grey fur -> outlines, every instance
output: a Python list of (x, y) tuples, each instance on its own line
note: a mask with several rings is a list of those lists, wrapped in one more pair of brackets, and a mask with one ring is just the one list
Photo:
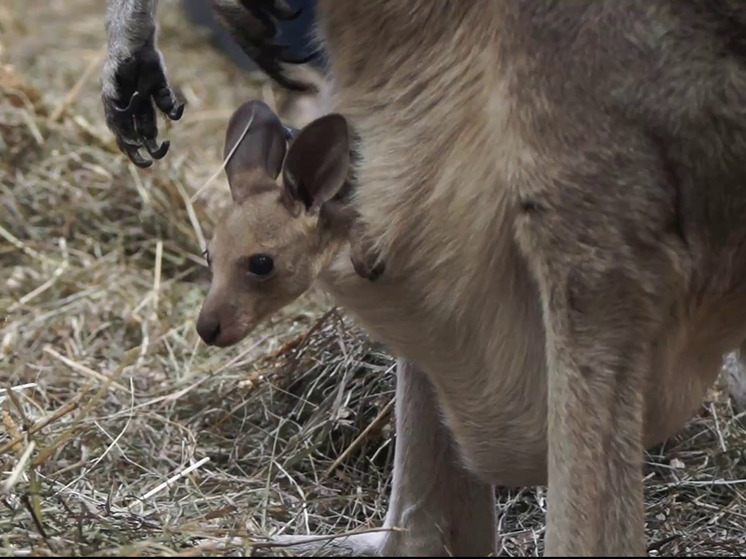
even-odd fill
[(139, 149), (144, 146), (153, 159), (160, 159), (165, 156), (170, 145), (168, 141), (158, 146), (156, 139), (158, 130), (156, 108), (173, 120), (180, 120), (184, 105), (179, 103), (168, 82), (164, 60), (157, 46), (157, 0), (108, 0), (105, 26), (108, 40), (107, 53), (102, 72), (102, 98), (107, 125), (116, 137), (119, 148), (139, 167), (149, 167), (152, 163), (139, 154)]

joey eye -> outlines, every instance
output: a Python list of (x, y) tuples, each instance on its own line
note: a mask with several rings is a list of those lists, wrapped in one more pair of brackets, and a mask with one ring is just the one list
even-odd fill
[(256, 254), (249, 257), (248, 264), (248, 270), (251, 275), (261, 279), (270, 275), (274, 269), (274, 263), (271, 256), (264, 254)]

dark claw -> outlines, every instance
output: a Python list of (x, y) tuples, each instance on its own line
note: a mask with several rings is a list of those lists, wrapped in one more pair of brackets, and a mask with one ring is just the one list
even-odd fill
[(374, 282), (381, 277), (385, 270), (385, 263), (379, 263), (372, 269), (368, 278), (370, 282)]
[(380, 262), (372, 266), (370, 264), (372, 257), (365, 255), (359, 256), (353, 255), (351, 258), (351, 262), (356, 273), (361, 277), (371, 282), (374, 282), (382, 276), (385, 270), (385, 263)]
[(182, 117), (184, 110), (185, 105), (182, 103), (173, 108), (170, 113), (168, 113), (169, 118), (172, 120), (177, 121)]
[(283, 125), (284, 130), (285, 134), (286, 140), (290, 141), (295, 139), (296, 138), (300, 131), (296, 128), (285, 125)]
[(127, 155), (133, 163), (142, 169), (146, 169), (153, 164), (153, 159), (145, 159), (137, 150), (127, 151)]
[(153, 160), (147, 160), (141, 155), (137, 149), (127, 151), (127, 154), (132, 162), (137, 166), (144, 169), (149, 167), (153, 164)]
[(131, 146), (124, 144), (121, 138), (118, 138), (118, 144), (120, 148), (128, 157), (135, 165), (141, 168), (147, 168), (151, 166), (153, 162), (152, 160), (146, 160), (139, 152), (139, 148), (135, 146)]
[(369, 281), (374, 282), (381, 277), (385, 270), (385, 264), (381, 262), (371, 267), (367, 263), (363, 264), (358, 264), (356, 269), (357, 273)]
[(153, 95), (157, 107), (172, 120), (179, 120), (183, 114), (184, 110), (184, 103), (179, 104), (172, 91), (167, 86), (162, 88)]
[(157, 160), (164, 157), (168, 151), (170, 146), (170, 142), (166, 139), (159, 147), (155, 139), (146, 139), (144, 144), (148, 152), (152, 158)]
[(137, 138), (133, 138), (125, 136), (122, 136), (121, 139), (122, 143), (126, 144), (128, 146), (136, 148), (142, 147), (143, 144), (141, 140)]
[(114, 106), (114, 110), (124, 116), (130, 116), (133, 114), (136, 104), (139, 103), (139, 94), (136, 90), (132, 95), (126, 108), (122, 109), (118, 108), (119, 107)]

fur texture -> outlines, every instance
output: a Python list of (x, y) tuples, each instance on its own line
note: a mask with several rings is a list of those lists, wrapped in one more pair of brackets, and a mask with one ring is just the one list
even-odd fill
[[(397, 454), (388, 526), (405, 526), (408, 530), (347, 539), (335, 549), (341, 553), (394, 555), (487, 553), (495, 548), (488, 487), (549, 483), (546, 555), (642, 555), (645, 551), (642, 468), (643, 449), (675, 434), (696, 410), (719, 371), (721, 357), (746, 339), (746, 76), (746, 7), (736, 0), (468, 0), (370, 0), (363, 2), (318, 1), (319, 41), (329, 58), (326, 111), (342, 114), (357, 139), (352, 202), (368, 239), (386, 262), (386, 272), (373, 284), (354, 273), (346, 243), (308, 244), (318, 236), (318, 218), (277, 211), (278, 197), (258, 194), (220, 223), (212, 243), (225, 252), (213, 254), (214, 290), (220, 290), (233, 253), (269, 236), (291, 265), (301, 264), (371, 333), (401, 358), (397, 407)], [(252, 309), (278, 307), (272, 293), (242, 292), (231, 310), (248, 332), (261, 317)], [(464, 526), (458, 518), (490, 519)]]
[(642, 449), (674, 434), (700, 405), (706, 389), (718, 374), (722, 354), (738, 346), (745, 333), (746, 229), (741, 225), (746, 202), (746, 59), (723, 27), (740, 25), (744, 9), (734, 3), (622, 2), (390, 2), (344, 3), (320, 1), (320, 33), (330, 57), (330, 109), (343, 114), (361, 139), (356, 204), (390, 271), (377, 286), (353, 282), (343, 259), (324, 273), (325, 285), (369, 330), (401, 356), (418, 364), (432, 381), (464, 464), (484, 481), (502, 485), (549, 482), (547, 554), (639, 554), (644, 551)]

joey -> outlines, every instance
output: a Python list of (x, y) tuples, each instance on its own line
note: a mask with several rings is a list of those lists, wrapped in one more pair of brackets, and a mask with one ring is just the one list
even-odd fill
[[(231, 155), (225, 166), (233, 202), (217, 225), (205, 253), (212, 273), (211, 285), (199, 317), (197, 328), (202, 339), (210, 345), (227, 346), (243, 338), (260, 322), (306, 292), (326, 266), (348, 245), (354, 269), (361, 277), (376, 280), (384, 270), (370, 246), (365, 244), (363, 227), (349, 202), (350, 145), (347, 124), (342, 116), (334, 114), (321, 117), (297, 132), (287, 130), (273, 111), (261, 101), (249, 101), (238, 108), (231, 117), (226, 134), (225, 157)], [(286, 139), (295, 136), (288, 146)]]

